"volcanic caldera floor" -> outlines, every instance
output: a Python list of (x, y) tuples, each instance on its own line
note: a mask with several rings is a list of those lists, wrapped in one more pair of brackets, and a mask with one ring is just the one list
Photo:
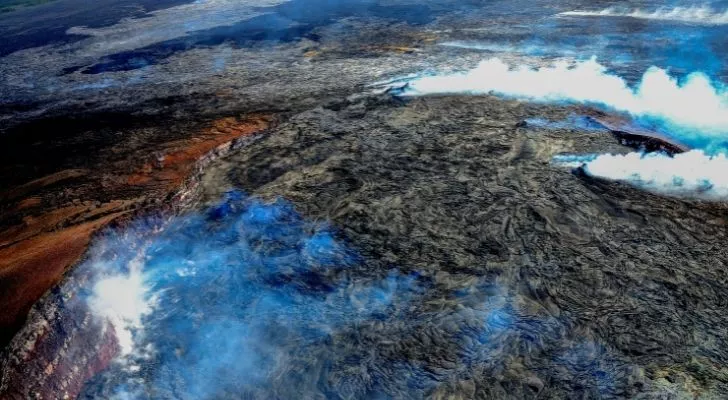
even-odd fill
[[(419, 360), (441, 383), (430, 396), (472, 398), (603, 398), (697, 394), (719, 397), (728, 390), (727, 360), (726, 271), (728, 254), (722, 250), (726, 237), (725, 205), (648, 194), (628, 185), (585, 177), (552, 162), (554, 154), (629, 151), (608, 134), (566, 129), (547, 130), (518, 123), (526, 118), (544, 117), (559, 121), (577, 110), (572, 107), (543, 106), (491, 97), (441, 96), (405, 100), (381, 95), (337, 100), (292, 117), (261, 140), (217, 162), (201, 177), (203, 198), (210, 203), (232, 187), (268, 200), (280, 197), (292, 201), (305, 216), (330, 222), (382, 273), (393, 267), (423, 275), (434, 281), (426, 306), (443, 315), (458, 309), (458, 295), (486, 282), (503, 289), (511, 318), (503, 335), (494, 336), (486, 351), (488, 361), (464, 371), (450, 363), (462, 356), (462, 348), (431, 349), (428, 343), (444, 338), (468, 324), (467, 317), (459, 322), (434, 320), (391, 339), (400, 343), (396, 353), (404, 359)], [(385, 338), (380, 337), (367, 344), (377, 349)]]

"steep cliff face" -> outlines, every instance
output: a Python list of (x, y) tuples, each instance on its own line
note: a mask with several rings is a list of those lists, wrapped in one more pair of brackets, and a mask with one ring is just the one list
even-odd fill
[[(118, 351), (118, 345), (112, 328), (90, 315), (86, 299), (90, 271), (73, 271), (64, 278), (64, 274), (82, 258), (95, 233), (112, 224), (122, 226), (134, 216), (151, 212), (170, 215), (194, 201), (197, 178), (205, 165), (231, 150), (257, 139), (271, 121), (269, 116), (258, 115), (242, 118), (225, 118), (213, 122), (206, 127), (155, 145), (152, 156), (138, 157), (133, 148), (122, 146), (110, 149), (99, 149), (117, 153), (117, 158), (109, 163), (88, 165), (85, 169), (64, 170), (7, 191), (3, 199), (5, 208), (0, 256), (0, 300), (3, 305), (0, 317), (4, 345), (15, 335), (2, 354), (2, 377), (0, 394), (13, 398), (75, 398), (86, 380), (105, 368)], [(63, 279), (64, 283), (48, 292)]]
[(69, 274), (63, 284), (45, 295), (35, 306), (28, 316), (27, 322), (21, 331), (17, 333), (3, 355), (3, 374), (0, 381), (0, 392), (4, 398), (13, 399), (71, 399), (76, 397), (86, 381), (108, 366), (119, 351), (118, 342), (113, 329), (105, 322), (92, 315), (84, 298), (85, 285), (88, 280), (88, 271)]

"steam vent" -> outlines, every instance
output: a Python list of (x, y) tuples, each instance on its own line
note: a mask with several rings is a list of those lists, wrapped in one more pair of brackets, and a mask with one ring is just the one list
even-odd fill
[(561, 399), (723, 400), (728, 393), (728, 0), (423, 0), (0, 0), (0, 400), (214, 400)]

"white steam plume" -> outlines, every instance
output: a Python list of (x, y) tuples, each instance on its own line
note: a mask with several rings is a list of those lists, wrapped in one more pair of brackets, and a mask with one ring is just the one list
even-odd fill
[(94, 313), (109, 322), (113, 327), (122, 355), (130, 355), (134, 350), (134, 336), (143, 330), (142, 318), (153, 310), (154, 299), (150, 297), (142, 272), (143, 264), (143, 252), (128, 263), (128, 272), (123, 273), (118, 271), (118, 266), (109, 264), (102, 260), (93, 260), (89, 261), (95, 270), (109, 272), (109, 275), (102, 277), (94, 284), (92, 296), (89, 300), (89, 304)]
[(723, 85), (713, 82), (702, 73), (694, 73), (679, 81), (660, 68), (652, 67), (646, 71), (640, 83), (632, 87), (622, 78), (611, 73), (594, 59), (575, 63), (558, 62), (549, 67), (533, 68), (522, 66), (512, 68), (497, 58), (484, 61), (470, 71), (445, 75), (423, 76), (410, 81), (404, 90), (404, 95), (422, 95), (443, 93), (493, 94), (542, 102), (580, 103), (605, 107), (610, 110), (627, 113), (638, 119), (657, 124), (682, 142), (700, 149), (672, 156), (660, 153), (645, 154), (636, 152), (623, 155), (577, 155), (557, 157), (556, 161), (564, 165), (583, 166), (584, 171), (589, 175), (606, 179), (626, 182), (651, 191), (673, 195), (695, 196), (707, 199), (728, 199), (728, 160), (724, 154), (728, 140), (728, 92)]
[(559, 16), (579, 16), (602, 17), (626, 17), (650, 20), (673, 21), (697, 24), (717, 25), (728, 24), (728, 11), (719, 12), (705, 5), (699, 6), (667, 8), (661, 8), (651, 12), (638, 9), (628, 10), (613, 8), (609, 8), (598, 11), (582, 11), (578, 10), (560, 13)]
[(670, 156), (663, 153), (643, 153), (633, 152), (622, 155), (607, 154), (575, 156), (571, 155), (558, 156), (554, 159), (558, 164), (575, 167), (581, 166), (586, 174), (595, 177), (624, 182), (654, 192), (672, 195), (698, 197), (710, 200), (724, 199), (728, 197), (728, 159), (725, 154), (720, 154), (711, 156), (707, 155), (701, 150), (693, 150), (688, 152)]
[(703, 73), (691, 73), (681, 83), (662, 69), (653, 67), (646, 71), (640, 83), (634, 88), (619, 76), (608, 73), (606, 67), (598, 63), (595, 58), (575, 63), (557, 62), (550, 67), (534, 68), (519, 66), (514, 68), (495, 58), (480, 63), (476, 68), (466, 72), (445, 75), (423, 76), (410, 81), (404, 95), (420, 95), (453, 93), (485, 94), (490, 93), (535, 101), (580, 103), (604, 106), (610, 109), (666, 124), (672, 134), (689, 144), (700, 147), (711, 143), (721, 145), (728, 136), (728, 92), (721, 85), (715, 84)]

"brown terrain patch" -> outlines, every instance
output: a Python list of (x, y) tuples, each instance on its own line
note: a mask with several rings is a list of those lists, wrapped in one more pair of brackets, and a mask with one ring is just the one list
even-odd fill
[(7, 327), (15, 327), (21, 325), (31, 305), (58, 281), (68, 267), (74, 264), (83, 254), (91, 239), (92, 234), (101, 227), (127, 212), (122, 211), (111, 214), (105, 217), (59, 230), (41, 234), (19, 242), (17, 244), (0, 249), (0, 297), (2, 301), (4, 312), (0, 314), (0, 326)]
[[(0, 216), (0, 329), (0, 345), (4, 346), (24, 322), (31, 307), (43, 294), (60, 281), (65, 271), (80, 260), (95, 233), (110, 223), (156, 207), (175, 208), (189, 190), (189, 184), (201, 165), (230, 148), (241, 138), (249, 137), (266, 129), (272, 119), (268, 116), (257, 115), (243, 118), (222, 118), (185, 138), (175, 138), (133, 151), (124, 152), (113, 162), (81, 168), (65, 169), (8, 189), (0, 197), (0, 209), (4, 215)], [(68, 202), (68, 193), (73, 193), (74, 199)]]

